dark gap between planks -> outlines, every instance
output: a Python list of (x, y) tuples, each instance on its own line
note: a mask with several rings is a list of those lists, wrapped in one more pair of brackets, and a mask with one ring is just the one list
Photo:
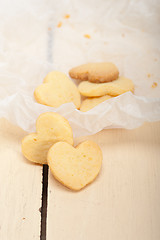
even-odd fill
[(48, 165), (43, 165), (43, 170), (42, 187), (42, 197), (41, 214), (41, 225), (40, 240), (46, 240), (46, 236), (47, 220), (47, 208), (48, 192)]

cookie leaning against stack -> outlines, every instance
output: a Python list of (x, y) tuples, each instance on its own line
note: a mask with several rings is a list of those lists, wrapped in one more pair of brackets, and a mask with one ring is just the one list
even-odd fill
[(37, 102), (48, 106), (54, 107), (58, 107), (64, 103), (73, 102), (78, 110), (80, 107), (81, 101), (81, 97), (77, 87), (65, 74), (57, 71), (53, 71), (53, 72), (48, 73), (43, 82), (44, 83), (40, 85), (35, 89), (34, 94), (35, 98)]

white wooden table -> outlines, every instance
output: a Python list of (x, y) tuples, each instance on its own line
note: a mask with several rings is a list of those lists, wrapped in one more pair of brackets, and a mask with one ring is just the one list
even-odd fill
[[(86, 137), (99, 144), (103, 152), (103, 164), (101, 173), (95, 181), (80, 192), (73, 192), (64, 187), (54, 179), (50, 172), (48, 178), (48, 201), (47, 212), (46, 237), (45, 234), (45, 226), (41, 227), (41, 219), (43, 224), (45, 223), (45, 211), (42, 219), (40, 214), (42, 191), (42, 166), (30, 163), (21, 155), (21, 146), (20, 142), (22, 138), (26, 133), (18, 127), (12, 125), (4, 119), (0, 119), (0, 158), (1, 162), (0, 173), (0, 240), (30, 240), (34, 239), (61, 240), (145, 240), (160, 240), (160, 122), (154, 123), (146, 123), (140, 128), (133, 130), (114, 129), (110, 130), (104, 130), (94, 136)], [(75, 140), (75, 145), (86, 138), (84, 137)], [(45, 206), (43, 210), (46, 211)]]
[[(102, 171), (94, 182), (79, 192), (73, 192), (64, 187), (54, 179), (49, 170), (47, 176), (47, 168), (39, 165), (33, 164), (25, 159), (22, 155), (21, 150), (21, 139), (27, 134), (23, 130), (11, 124), (5, 119), (0, 119), (0, 159), (1, 163), (0, 168), (0, 240), (94, 240), (160, 240), (160, 122), (154, 123), (146, 123), (140, 128), (133, 130), (116, 129), (108, 130), (104, 130), (93, 136), (80, 138), (75, 140), (75, 145), (86, 139), (91, 139), (101, 146), (103, 153), (103, 162)], [(59, 66), (58, 70), (66, 72), (75, 64), (75, 49), (81, 54), (81, 49), (79, 52), (79, 45), (73, 46), (73, 42), (77, 40), (81, 37), (83, 41), (83, 52), (87, 51), (89, 42), (83, 35), (90, 32), (90, 27), (83, 29), (83, 24), (79, 31), (75, 26), (74, 19), (68, 20), (64, 19), (63, 15), (67, 13), (57, 15), (57, 22), (46, 24), (46, 30), (44, 25), (39, 34), (29, 46), (28, 40), (27, 43), (23, 48), (23, 40), (21, 43), (21, 28), (17, 28), (16, 31), (9, 31), (14, 38), (17, 49), (26, 56), (34, 56), (43, 61), (47, 59), (51, 62)], [(100, 52), (99, 59), (96, 55), (90, 56), (92, 61), (101, 60), (106, 61), (112, 54)], [(33, 32), (38, 29), (41, 22), (35, 20), (35, 24), (33, 24)], [(56, 28), (58, 21), (63, 21), (63, 28)], [(73, 12), (75, 11), (74, 4), (69, 4)], [(104, 37), (104, 47), (108, 44)], [(98, 37), (98, 41), (92, 46), (96, 46), (101, 37)], [(11, 23), (8, 27), (14, 28)], [(68, 44), (65, 38), (66, 35), (68, 39)], [(64, 33), (59, 29), (64, 29)], [(84, 61), (85, 56), (80, 61)], [(55, 28), (51, 30), (50, 26)], [(69, 34), (69, 28), (72, 35)], [(31, 25), (28, 26), (30, 31)], [(25, 36), (29, 36), (27, 32)], [(75, 36), (74, 40), (71, 38)]]

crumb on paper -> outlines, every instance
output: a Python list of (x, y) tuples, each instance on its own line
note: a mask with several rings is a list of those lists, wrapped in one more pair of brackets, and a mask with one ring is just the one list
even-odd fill
[(70, 18), (70, 16), (71, 15), (67, 14), (63, 17), (66, 19)]
[(109, 43), (105, 41), (104, 44), (107, 45)]
[(25, 220), (27, 218), (24, 217), (21, 219)]
[(91, 37), (89, 34), (85, 34), (84, 37), (90, 39)]
[(153, 82), (152, 87), (152, 88), (156, 88), (158, 84), (155, 82)]
[(51, 27), (48, 27), (48, 31), (51, 31), (52, 30)]
[(154, 59), (155, 63), (158, 59), (156, 58)]
[(62, 26), (62, 22), (59, 22), (57, 26), (57, 27), (61, 27)]
[(151, 76), (151, 74), (149, 73), (147, 75), (149, 79)]
[(122, 33), (122, 37), (125, 37), (125, 35), (126, 34)]

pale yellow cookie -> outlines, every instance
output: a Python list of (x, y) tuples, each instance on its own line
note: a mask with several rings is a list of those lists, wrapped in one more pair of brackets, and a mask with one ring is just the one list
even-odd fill
[(85, 141), (80, 144), (75, 148), (68, 144), (69, 143), (60, 142), (56, 143), (53, 147), (50, 148), (47, 159), (48, 159), (48, 164), (52, 173), (57, 180), (67, 187), (73, 190), (79, 190), (81, 189), (94, 180), (98, 174), (100, 170), (102, 162), (102, 154), (101, 150), (97, 144), (91, 141)]
[(134, 85), (133, 82), (129, 79), (124, 77), (120, 77), (116, 80), (111, 82), (105, 83), (91, 83), (87, 81), (88, 82), (81, 82), (78, 87), (78, 88), (80, 92), (83, 96), (92, 97), (96, 97), (100, 96), (107, 95), (107, 94), (111, 96), (117, 96), (124, 93), (128, 91), (132, 91), (132, 93), (134, 89)]
[(98, 63), (90, 63), (81, 65), (77, 67), (73, 68), (69, 71), (69, 75), (73, 78), (81, 80), (86, 80), (92, 82), (100, 83), (113, 81), (114, 80), (118, 78), (119, 74), (119, 72), (117, 68), (113, 63), (107, 62), (102, 62)]
[(80, 94), (76, 85), (63, 73), (57, 71), (53, 71), (53, 72), (48, 73), (45, 79), (44, 80), (43, 84), (40, 85), (35, 89), (34, 94), (35, 98), (37, 102), (48, 106), (54, 107), (58, 107), (64, 103), (73, 102), (78, 110), (80, 107), (81, 99)]
[(83, 101), (80, 108), (81, 111), (84, 112), (88, 111), (96, 106), (101, 103), (105, 101), (106, 100), (110, 99), (112, 97), (108, 95), (105, 95), (105, 96), (93, 98), (88, 98)]
[(24, 137), (22, 141), (22, 152), (25, 157), (29, 160), (36, 163), (43, 164), (47, 164), (47, 154), (50, 147), (54, 144), (59, 141), (64, 141), (70, 143), (68, 144), (73, 144), (73, 135), (72, 130), (67, 120), (63, 117), (57, 113), (49, 112), (45, 113), (44, 113), (39, 116), (36, 122), (36, 133), (32, 133)]

